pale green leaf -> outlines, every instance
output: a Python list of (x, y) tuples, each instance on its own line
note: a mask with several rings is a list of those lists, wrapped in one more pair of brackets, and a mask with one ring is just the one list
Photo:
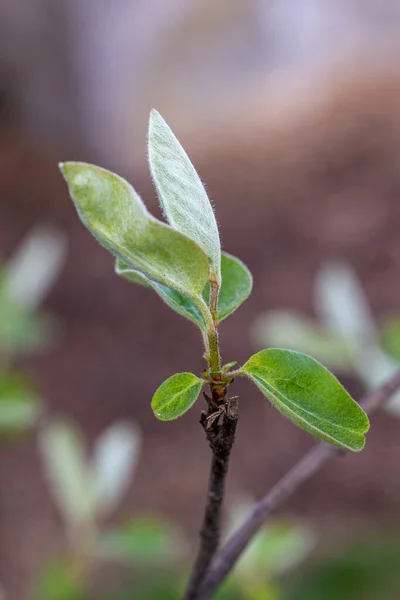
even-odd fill
[(52, 421), (42, 430), (39, 442), (45, 474), (58, 507), (67, 522), (74, 525), (92, 521), (95, 515), (95, 500), (94, 487), (88, 460), (80, 433), (73, 425), (65, 421)]
[(168, 561), (177, 556), (177, 537), (169, 526), (163, 522), (156, 519), (143, 518), (131, 520), (120, 526), (103, 533), (100, 537), (99, 544), (96, 551), (98, 557), (105, 560), (139, 564), (155, 563), (161, 561)]
[(31, 312), (37, 309), (54, 286), (65, 261), (67, 249), (65, 234), (61, 231), (45, 226), (37, 226), (29, 233), (8, 261), (5, 267), (5, 288), (9, 297), (20, 306)]
[(103, 515), (107, 514), (114, 510), (126, 492), (134, 477), (135, 471), (139, 458), (141, 443), (141, 436), (139, 428), (130, 422), (117, 422), (109, 426), (96, 440), (92, 464), (93, 483), (97, 509)]
[(356, 403), (333, 375), (318, 362), (306, 355), (293, 351), (277, 349), (268, 349), (260, 352), (251, 357), (242, 368), (243, 373), (249, 377), (280, 412), (301, 428), (329, 443), (354, 451), (360, 451), (365, 443), (364, 434), (369, 430), (369, 421), (361, 407)]
[(259, 345), (285, 348), (306, 353), (316, 358), (334, 370), (343, 373), (354, 373), (354, 353), (344, 339), (336, 335), (328, 329), (320, 326), (315, 322), (299, 313), (287, 310), (273, 310), (258, 317), (255, 322), (252, 329), (254, 341)]
[(33, 427), (36, 423), (40, 415), (41, 409), (41, 404), (39, 399), (29, 382), (22, 376), (19, 373), (7, 371), (0, 374), (0, 435), (10, 437), (20, 434)]
[(205, 329), (205, 323), (202, 314), (195, 301), (187, 297), (179, 292), (160, 283), (152, 280), (143, 275), (138, 272), (128, 268), (121, 260), (117, 259), (115, 269), (117, 274), (134, 283), (153, 288), (163, 301), (171, 308), (178, 313), (196, 324), (203, 330)]
[[(218, 298), (217, 308), (219, 321), (223, 320), (233, 312), (247, 299), (251, 292), (253, 282), (251, 273), (241, 260), (223, 251), (221, 259), (221, 285)], [(204, 300), (209, 304), (210, 290), (210, 285), (208, 282), (203, 292)]]
[(204, 187), (195, 169), (185, 151), (167, 124), (158, 112), (153, 109), (150, 114), (148, 144), (149, 163), (151, 172), (157, 191), (161, 206), (170, 224), (176, 229), (194, 240), (205, 252), (211, 261), (213, 274), (220, 282), (220, 264), (221, 258), (220, 241), (217, 224), (213, 210)]
[(133, 270), (139, 271), (151, 279), (190, 296), (200, 295), (209, 276), (209, 263), (206, 255), (194, 241), (151, 216), (132, 186), (120, 177), (104, 169), (84, 163), (69, 162), (60, 165), (80, 218), (100, 243)]
[(203, 381), (194, 375), (186, 372), (173, 375), (163, 382), (157, 390), (152, 400), (151, 406), (157, 418), (166, 421), (175, 419), (184, 414), (194, 403), (197, 399), (203, 385)]
[(316, 279), (315, 304), (318, 315), (323, 324), (332, 331), (334, 335), (342, 337), (351, 347), (361, 348), (366, 344), (375, 345), (377, 338), (377, 334), (374, 319), (364, 290), (355, 272), (348, 263), (338, 261), (325, 264), (319, 272)]

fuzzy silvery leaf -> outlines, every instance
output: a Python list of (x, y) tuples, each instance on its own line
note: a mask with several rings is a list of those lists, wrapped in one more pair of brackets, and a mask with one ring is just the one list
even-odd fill
[(151, 216), (133, 187), (120, 177), (104, 169), (84, 163), (62, 163), (60, 167), (68, 185), (71, 196), (82, 221), (101, 244), (129, 267), (142, 273), (150, 278), (189, 296), (200, 295), (209, 276), (209, 263), (206, 255), (200, 247), (191, 239)]
[(205, 330), (205, 323), (202, 314), (195, 301), (185, 296), (179, 292), (160, 283), (149, 279), (144, 275), (127, 267), (121, 260), (117, 259), (115, 269), (117, 274), (134, 283), (147, 287), (151, 287), (170, 308), (181, 315), (185, 317), (199, 326), (201, 330)]
[(201, 180), (185, 151), (168, 125), (157, 111), (153, 109), (150, 115), (148, 141), (148, 150), (150, 169), (157, 191), (161, 206), (169, 222), (174, 228), (188, 236), (200, 246), (211, 260), (211, 266), (214, 277), (220, 282), (220, 270), (221, 254), (219, 233), (213, 209)]
[(139, 458), (141, 442), (141, 436), (138, 427), (133, 424), (125, 422), (111, 424), (97, 439), (92, 462), (92, 470), (97, 513), (106, 514), (115, 509), (131, 483)]
[(287, 310), (272, 310), (257, 318), (252, 329), (252, 335), (257, 345), (285, 348), (306, 353), (316, 358), (334, 370), (343, 373), (354, 373), (354, 353), (343, 338), (335, 335), (329, 330), (320, 326), (312, 320), (299, 313)]
[(337, 336), (341, 336), (349, 346), (358, 348), (368, 344), (376, 344), (377, 334), (373, 317), (364, 291), (355, 272), (348, 264), (340, 262), (333, 262), (325, 265), (317, 275), (316, 284), (316, 294), (315, 303), (317, 312), (323, 324), (327, 327)]
[[(251, 292), (253, 282), (251, 273), (241, 260), (231, 255), (223, 252), (221, 258), (221, 286), (219, 291), (217, 307), (219, 322), (227, 317), (233, 312), (247, 299)], [(208, 305), (210, 293), (210, 284), (208, 283), (203, 291), (203, 295)]]
[(159, 387), (153, 397), (151, 405), (154, 413), (158, 419), (166, 421), (175, 419), (181, 416), (190, 409), (198, 397), (204, 382), (192, 373), (185, 372), (173, 375), (163, 382)]
[(5, 278), (4, 285), (8, 296), (21, 307), (32, 312), (38, 308), (54, 285), (65, 261), (67, 248), (65, 235), (61, 231), (46, 227), (37, 227), (28, 234), (11, 258), (7, 262), (5, 269)]
[(360, 451), (365, 443), (364, 435), (369, 429), (368, 418), (362, 409), (351, 397), (335, 377), (317, 361), (306, 355), (293, 351), (277, 349), (268, 349), (253, 355), (242, 368), (242, 372), (248, 376), (279, 411), (304, 430), (325, 441), (352, 451)]
[(60, 511), (68, 524), (75, 525), (92, 521), (95, 516), (96, 508), (93, 481), (88, 460), (80, 433), (73, 425), (65, 421), (52, 421), (42, 430), (39, 440), (44, 471), (55, 500)]

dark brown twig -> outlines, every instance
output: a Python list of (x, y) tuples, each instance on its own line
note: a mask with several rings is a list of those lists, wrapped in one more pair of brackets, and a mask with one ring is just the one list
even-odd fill
[(205, 395), (208, 405), (208, 413), (203, 413), (200, 422), (204, 430), (212, 452), (212, 461), (205, 513), (200, 534), (200, 548), (191, 574), (187, 591), (184, 600), (195, 600), (209, 566), (217, 550), (220, 541), (221, 511), (224, 495), (226, 475), (227, 475), (230, 455), (234, 442), (238, 416), (238, 397), (225, 399), (226, 389), (220, 387), (213, 390), (212, 398)]
[[(254, 507), (244, 523), (232, 537), (213, 560), (207, 572), (197, 596), (192, 596), (198, 600), (209, 600), (220, 585), (234, 567), (238, 559), (260, 527), (264, 524), (269, 515), (275, 510), (303, 483), (315, 474), (328, 460), (341, 454), (343, 450), (324, 444), (319, 444), (313, 448), (273, 487)], [(366, 396), (360, 403), (366, 412), (371, 415), (378, 411), (388, 400), (393, 393), (400, 387), (400, 371), (397, 371), (387, 382)]]

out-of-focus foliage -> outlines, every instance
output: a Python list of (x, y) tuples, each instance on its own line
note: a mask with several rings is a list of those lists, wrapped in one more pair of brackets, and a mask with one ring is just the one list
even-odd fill
[[(125, 422), (117, 422), (108, 427), (96, 440), (92, 455), (87, 452), (86, 442), (82, 433), (75, 424), (64, 420), (48, 417), (40, 432), (39, 442), (44, 469), (51, 493), (64, 520), (67, 545), (64, 558), (44, 564), (37, 576), (35, 587), (41, 600), (86, 600), (97, 567), (115, 564), (132, 567), (140, 573), (140, 569), (173, 564), (181, 554), (183, 542), (175, 527), (158, 518), (144, 515), (132, 518), (115, 525), (105, 523), (105, 517), (112, 516), (133, 480), (140, 455), (141, 433), (137, 425)], [(113, 591), (110, 597), (115, 598)]]
[(284, 596), (284, 600), (337, 600), (393, 600), (400, 597), (400, 574), (398, 566), (400, 559), (400, 545), (399, 540), (393, 537), (384, 538), (380, 540), (359, 539), (346, 546), (334, 551), (326, 551), (314, 561), (306, 571), (299, 572), (292, 582)]
[(9, 439), (33, 427), (41, 412), (38, 394), (33, 383), (12, 365), (18, 355), (35, 352), (48, 346), (52, 339), (54, 321), (47, 314), (40, 312), (38, 308), (54, 284), (64, 261), (66, 248), (64, 236), (59, 232), (43, 228), (38, 228), (29, 234), (11, 258), (0, 269), (0, 436)]
[[(365, 293), (353, 269), (347, 263), (327, 263), (318, 273), (315, 286), (315, 308), (318, 319), (314, 321), (304, 315), (288, 310), (276, 310), (260, 315), (255, 322), (253, 329), (253, 338), (258, 345), (282, 346), (308, 353), (325, 362), (338, 373), (356, 375), (363, 383), (367, 389), (374, 389), (394, 373), (400, 366), (400, 323), (398, 315), (388, 318), (376, 323), (371, 310)], [(400, 394), (396, 393), (385, 406), (386, 410), (395, 415), (400, 415)]]
[(0, 438), (11, 439), (34, 426), (41, 412), (41, 403), (30, 381), (25, 378), (23, 374), (16, 371), (6, 370), (0, 373)]
[(90, 600), (83, 588), (82, 583), (69, 562), (65, 560), (51, 560), (39, 575), (35, 588), (34, 593), (35, 600)]
[(100, 537), (97, 552), (98, 556), (105, 560), (137, 565), (161, 563), (172, 563), (178, 553), (178, 541), (175, 530), (162, 520), (154, 518), (143, 517), (130, 520), (120, 526), (108, 530)]
[[(266, 524), (253, 539), (241, 557), (234, 572), (222, 589), (221, 596), (217, 595), (218, 599), (231, 598), (238, 598), (238, 600), (280, 600), (282, 596), (282, 589), (278, 578), (288, 575), (308, 558), (316, 543), (316, 537), (311, 528), (303, 524), (290, 520), (277, 519)], [(227, 530), (228, 535), (233, 533), (244, 521), (252, 505), (251, 499), (246, 498), (238, 498), (230, 509)]]

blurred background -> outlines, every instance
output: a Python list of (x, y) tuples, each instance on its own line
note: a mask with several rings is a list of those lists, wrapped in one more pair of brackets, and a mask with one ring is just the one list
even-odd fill
[[(121, 0), (115, 3), (104, 0), (0, 0), (0, 254), (3, 265), (0, 282), (0, 398), (5, 412), (0, 450), (0, 599), (5, 600), (101, 598), (176, 599), (197, 544), (210, 458), (198, 420), (199, 407), (170, 425), (156, 421), (150, 408), (151, 395), (164, 378), (178, 371), (198, 372), (203, 368), (201, 339), (193, 326), (164, 306), (155, 294), (114, 276), (112, 256), (98, 246), (79, 222), (57, 167), (59, 160), (86, 160), (116, 171), (129, 179), (154, 214), (161, 216), (146, 165), (146, 133), (149, 110), (154, 106), (162, 113), (190, 155), (213, 200), (225, 250), (240, 257), (254, 273), (254, 290), (249, 300), (221, 327), (223, 359), (243, 361), (261, 346), (280, 345), (268, 314), (278, 314), (288, 342), (303, 348), (327, 360), (357, 399), (400, 362), (400, 235), (400, 4), (394, 0)], [(279, 513), (281, 521), (265, 532), (267, 548), (249, 562), (224, 596), (231, 599), (394, 599), (400, 597), (398, 567), (400, 556), (400, 411), (395, 408), (374, 418), (365, 452), (336, 460), (298, 491)], [(257, 500), (314, 442), (281, 417), (247, 382), (236, 382), (235, 391), (241, 397), (241, 414), (229, 479), (226, 519), (252, 498)], [(111, 512), (78, 502), (93, 492), (83, 490), (85, 474), (99, 453), (103, 484), (117, 463), (121, 473)], [(99, 529), (114, 536), (99, 557), (85, 551)], [(329, 325), (320, 321), (325, 295), (337, 310)], [(99, 452), (99, 437), (117, 422), (117, 431)], [(339, 342), (331, 324), (345, 314)], [(320, 273), (335, 264), (327, 283)]]

